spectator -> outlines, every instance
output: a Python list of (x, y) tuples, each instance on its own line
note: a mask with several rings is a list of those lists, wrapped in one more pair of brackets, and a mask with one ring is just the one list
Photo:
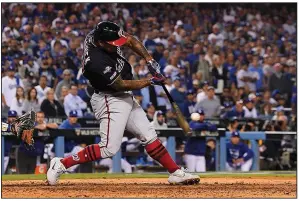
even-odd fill
[(213, 61), (212, 76), (213, 84), (216, 89), (216, 94), (221, 94), (223, 91), (223, 89), (226, 85), (227, 87), (228, 76), (227, 78), (228, 72), (226, 68), (224, 68), (218, 55), (213, 57)]
[(257, 111), (254, 105), (252, 100), (251, 99), (247, 99), (244, 101), (245, 105), (244, 107), (243, 105), (244, 113), (245, 111), (244, 117), (249, 118), (257, 118), (258, 116)]
[(164, 50), (163, 52), (163, 56), (160, 58), (159, 63), (159, 64), (161, 68), (161, 72), (164, 72), (164, 68), (168, 65), (169, 55), (169, 50)]
[(65, 86), (64, 85), (61, 89), (60, 98), (59, 99), (59, 103), (62, 105), (64, 105), (64, 100), (67, 95), (68, 95), (69, 91), (69, 89)]
[[(166, 128), (168, 127), (166, 123), (165, 122), (165, 118), (163, 112), (160, 110), (156, 111), (155, 112), (154, 117), (152, 122), (151, 123), (151, 124), (155, 129)], [(163, 140), (166, 141), (166, 140), (167, 139)]]
[[(4, 156), (4, 168), (3, 172), (5, 173), (7, 169), (9, 163), (10, 157), (9, 157), (12, 145), (13, 145), (13, 141), (10, 139), (5, 139)], [(8, 113), (8, 117), (6, 122), (10, 125), (10, 124), (16, 120), (17, 116), (17, 112), (13, 110), (9, 110)], [(9, 125), (7, 130), (9, 132), (11, 131), (11, 127)]]
[(295, 21), (293, 21), (291, 16), (289, 16), (287, 21), (284, 25), (283, 23), (283, 27), (284, 31), (288, 32), (290, 35), (296, 33), (296, 28), (294, 24), (292, 23)]
[(200, 82), (209, 81), (210, 81), (211, 78), (210, 73), (210, 67), (208, 61), (207, 62), (204, 58), (204, 54), (205, 53), (201, 52), (199, 58), (199, 60), (195, 61), (193, 65), (193, 73), (196, 73), (196, 77)]
[[(269, 91), (265, 91), (263, 95), (263, 101), (264, 103), (268, 103), (272, 105), (277, 105), (277, 101), (273, 98), (271, 96), (271, 92)], [(273, 95), (277, 92), (274, 93), (273, 91), (274, 94)]]
[(221, 105), (222, 105), (226, 104), (232, 106), (234, 103), (234, 101), (232, 97), (231, 98), (231, 93), (230, 88), (226, 87), (224, 87), (223, 92), (220, 96), (220, 101)]
[(239, 121), (237, 117), (232, 117), (234, 118), (231, 118), (227, 128), (229, 132), (232, 132), (239, 131), (243, 132), (243, 128), (241, 129), (239, 129)]
[(86, 79), (82, 79), (78, 81), (78, 96), (80, 96), (82, 100), (83, 100), (87, 103), (91, 102), (90, 101), (90, 97), (91, 98), (88, 92), (87, 88), (88, 84), (87, 86), (87, 81)]
[(64, 86), (68, 88), (70, 88), (71, 84), (73, 84), (73, 81), (71, 79), (71, 71), (69, 69), (65, 69), (63, 72), (63, 80), (62, 80), (57, 84), (56, 88), (55, 93), (58, 99), (60, 99), (61, 91), (62, 87)]
[(73, 84), (72, 84), (69, 92), (71, 92), (65, 97), (64, 102), (64, 106), (65, 114), (68, 114), (73, 110), (77, 111), (78, 117), (82, 117), (83, 115), (83, 109), (84, 111), (87, 107), (87, 105), (78, 95), (78, 89), (77, 85)]
[[(185, 159), (186, 166), (190, 172), (205, 172), (206, 170), (206, 161), (205, 157), (206, 149), (206, 142), (205, 138), (197, 137), (188, 137), (187, 140), (184, 151), (185, 153), (184, 159)], [(193, 131), (197, 131), (201, 132), (206, 131), (214, 132), (217, 131), (217, 126), (204, 121), (205, 117), (205, 114), (203, 110), (198, 110), (197, 113), (193, 113), (191, 116), (192, 121), (189, 123), (190, 127)]]
[(187, 56), (187, 60), (190, 64), (190, 66), (193, 66), (195, 62), (199, 60), (200, 52), (202, 48), (201, 47), (199, 44), (195, 44), (193, 47), (193, 52)]
[(237, 85), (237, 76), (236, 78), (237, 69), (236, 65), (234, 63), (234, 55), (231, 53), (227, 55), (227, 57), (226, 61), (223, 65), (224, 68), (227, 69), (228, 73), (229, 85), (233, 84)]
[(35, 88), (37, 92), (37, 98), (40, 104), (41, 104), (46, 97), (46, 93), (50, 90), (51, 90), (51, 88), (47, 86), (47, 77), (45, 76), (41, 76), (39, 80), (39, 85), (37, 86), (35, 86)]
[(237, 75), (237, 79), (238, 87), (246, 87), (250, 90), (248, 91), (255, 92), (256, 90), (256, 82), (259, 78), (259, 74), (255, 72), (252, 72), (248, 71), (248, 67), (246, 63), (243, 63), (242, 65), (242, 69), (238, 71)]
[(183, 112), (185, 117), (188, 118), (192, 115), (191, 114), (195, 112), (195, 107), (196, 103), (195, 98), (195, 94), (193, 90), (188, 90), (186, 94), (187, 96), (185, 101), (184, 102), (184, 110)]
[(255, 72), (259, 75), (256, 82), (256, 90), (259, 91), (263, 89), (263, 87), (265, 84), (263, 83), (264, 79), (263, 67), (258, 63), (258, 56), (254, 56), (252, 62), (249, 66), (248, 70), (251, 72)]
[(44, 112), (40, 111), (39, 110), (36, 114), (36, 120), (35, 129), (38, 129), (40, 131), (44, 131), (48, 129), (57, 129), (58, 127), (59, 126), (55, 123), (47, 123), (45, 119), (45, 115)]
[(218, 117), (219, 117), (221, 111), (221, 107), (219, 99), (215, 95), (215, 91), (214, 87), (210, 86), (208, 88), (207, 97), (200, 102), (196, 104), (195, 109), (197, 110), (201, 109), (205, 111), (205, 115), (207, 118)]
[(258, 117), (264, 119), (268, 119), (268, 120), (272, 119), (273, 115), (272, 109), (272, 105), (269, 103), (265, 103), (262, 107), (262, 108), (261, 112), (260, 112)]
[(78, 122), (78, 116), (77, 111), (73, 110), (72, 112), (71, 110), (68, 116), (68, 119), (64, 120), (60, 126), (59, 125), (59, 129), (70, 129), (81, 128), (81, 126)]
[(58, 101), (54, 99), (54, 91), (55, 90), (51, 89), (47, 91), (46, 96), (47, 96), (45, 100), (42, 102), (41, 107), (41, 111), (43, 111), (46, 117), (60, 117), (65, 116), (65, 113), (63, 108)]
[(209, 43), (213, 45), (215, 45), (221, 47), (223, 46), (224, 38), (224, 36), (219, 32), (220, 28), (218, 24), (214, 24), (216, 25), (213, 25), (213, 31), (210, 35), (209, 33), (208, 39)]
[(148, 102), (146, 113), (147, 111), (147, 117), (151, 123), (154, 119), (154, 115), (156, 110), (153, 104), (150, 102), (149, 104)]
[(235, 105), (230, 112), (228, 112), (225, 118), (230, 118), (234, 117), (241, 118), (245, 117), (245, 110), (243, 108), (243, 102), (244, 101), (241, 100), (237, 101)]
[(287, 76), (284, 75), (282, 71), (282, 65), (279, 63), (275, 63), (273, 67), (275, 72), (271, 75), (269, 82), (269, 86), (268, 86), (270, 91), (272, 91), (277, 90), (283, 94), (287, 93), (291, 91), (291, 89), (289, 89), (289, 84), (290, 80), (288, 80)]
[(49, 61), (49, 60), (51, 61), (48, 56), (43, 56), (42, 58), (42, 62), (40, 68), (41, 66), (39, 73), (40, 76), (44, 76), (43, 75), (47, 77), (47, 86), (55, 88), (57, 84), (58, 81), (55, 70), (54, 70)]
[(23, 83), (21, 79), (17, 77), (15, 77), (15, 67), (11, 65), (7, 70), (7, 74), (6, 76), (2, 78), (2, 100), (3, 104), (9, 107), (10, 107), (13, 99), (16, 95), (16, 91), (17, 87), (24, 87)]
[(166, 80), (165, 81), (165, 86), (166, 88), (169, 92), (174, 88), (173, 83), (171, 77), (172, 76), (165, 76)]
[(25, 111), (25, 100), (24, 89), (21, 87), (17, 87), (16, 94), (14, 98), (12, 99), (11, 104), (10, 110), (13, 110), (17, 112), (18, 116), (21, 116)]
[(27, 97), (25, 101), (24, 111), (27, 112), (31, 110), (35, 111), (36, 112), (40, 111), (40, 104), (37, 98), (37, 90), (34, 88), (32, 88), (28, 91), (27, 96)]
[(170, 94), (175, 102), (176, 102), (179, 107), (182, 112), (184, 108), (185, 93), (185, 89), (181, 87), (181, 83), (179, 78), (177, 76), (174, 81), (174, 87), (170, 92)]
[(164, 72), (165, 76), (171, 76), (172, 80), (174, 80), (174, 79), (177, 75), (179, 73), (178, 62), (178, 58), (174, 56), (170, 58), (170, 64), (168, 65), (164, 68)]
[(236, 131), (232, 132), (231, 139), (229, 143), (227, 143), (227, 158), (226, 169), (229, 171), (235, 171), (240, 169), (240, 170), (244, 172), (246, 171), (250, 171), (251, 168), (253, 163), (253, 155), (254, 157), (253, 150), (249, 149), (247, 145), (240, 141), (240, 134)]
[(163, 57), (164, 45), (161, 43), (157, 43), (156, 46), (155, 51), (153, 53), (153, 58), (157, 61), (161, 61), (159, 60)]
[(204, 81), (202, 85), (202, 89), (201, 92), (198, 93), (196, 99), (197, 103), (201, 102), (203, 99), (207, 98), (209, 83), (208, 81)]

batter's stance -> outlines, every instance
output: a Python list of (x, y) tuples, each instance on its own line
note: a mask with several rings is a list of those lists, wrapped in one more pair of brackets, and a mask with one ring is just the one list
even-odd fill
[[(152, 85), (161, 85), (165, 79), (160, 73), (156, 71), (158, 64), (151, 56), (139, 40), (121, 30), (119, 26), (111, 22), (103, 21), (98, 24), (86, 37), (84, 43), (83, 70), (84, 76), (89, 80), (95, 91), (91, 99), (91, 103), (96, 119), (100, 121), (100, 129), (101, 143), (90, 145), (83, 150), (74, 155), (62, 159), (57, 157), (52, 159), (47, 174), (47, 180), (50, 185), (55, 185), (60, 175), (64, 173), (66, 169), (74, 165), (88, 162), (104, 158), (112, 157), (120, 148), (123, 135), (125, 129), (132, 133), (142, 142), (148, 154), (166, 168), (170, 174), (168, 182), (172, 184), (197, 184), (200, 180), (198, 175), (194, 175), (187, 173), (174, 162), (168, 152), (158, 139), (155, 130), (150, 124), (144, 111), (134, 98), (132, 94), (131, 90), (137, 90)], [(148, 80), (131, 80), (133, 79), (131, 66), (123, 56), (120, 46), (127, 46), (147, 61), (149, 70), (154, 76)]]

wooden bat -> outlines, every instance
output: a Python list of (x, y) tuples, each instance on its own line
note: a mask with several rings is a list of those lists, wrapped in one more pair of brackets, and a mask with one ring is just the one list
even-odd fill
[(188, 123), (185, 118), (178, 106), (173, 99), (165, 86), (166, 85), (161, 85), (163, 88), (173, 108), (176, 114), (178, 123), (180, 127), (181, 127), (185, 134), (185, 135), (190, 136), (192, 135), (192, 133)]

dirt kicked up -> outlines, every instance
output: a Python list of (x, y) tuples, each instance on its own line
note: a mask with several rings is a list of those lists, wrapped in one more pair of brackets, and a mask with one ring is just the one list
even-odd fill
[(110, 178), (88, 179), (66, 179), (60, 180), (56, 186), (47, 186), (43, 180), (8, 180), (2, 181), (2, 198), (296, 198), (296, 176), (288, 177), (269, 176), (265, 177), (257, 176), (243, 178), (233, 177), (225, 177), (201, 178), (201, 182), (199, 185), (187, 186), (179, 186), (169, 185), (166, 178)]

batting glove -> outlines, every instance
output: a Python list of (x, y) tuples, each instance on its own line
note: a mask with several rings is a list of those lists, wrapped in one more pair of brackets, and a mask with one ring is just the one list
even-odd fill
[(150, 79), (151, 85), (160, 85), (164, 84), (165, 80), (165, 77), (163, 76), (161, 77), (153, 77)]
[(160, 65), (153, 59), (149, 61), (148, 60), (147, 64), (149, 72), (155, 77), (165, 77), (161, 74), (160, 69)]

